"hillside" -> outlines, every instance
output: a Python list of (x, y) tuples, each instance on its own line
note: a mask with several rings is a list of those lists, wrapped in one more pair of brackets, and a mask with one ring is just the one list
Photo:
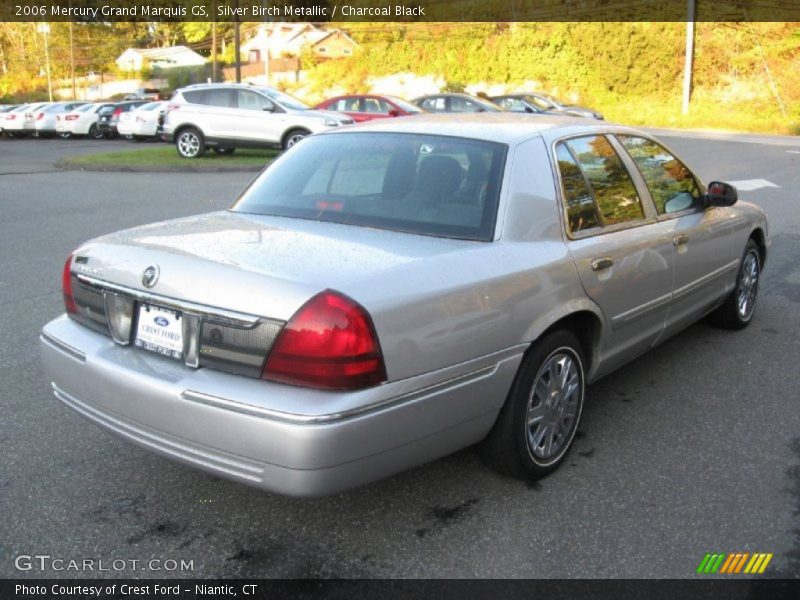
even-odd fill
[(405, 26), (371, 23), (346, 25), (363, 50), (352, 58), (321, 63), (312, 68), (302, 91), (317, 98), (337, 92), (363, 92), (382, 85), (382, 78), (391, 76), (405, 84), (420, 76), (452, 90), (539, 89), (598, 109), (610, 119), (635, 124), (716, 128), (800, 134), (800, 25), (783, 23), (698, 23), (695, 40), (694, 85), (689, 116), (680, 114), (686, 28), (684, 23), (576, 23), (420, 24)]

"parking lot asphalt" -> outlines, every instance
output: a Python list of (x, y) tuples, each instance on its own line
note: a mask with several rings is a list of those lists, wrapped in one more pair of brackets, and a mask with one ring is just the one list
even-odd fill
[[(482, 464), (473, 448), (350, 492), (313, 500), (287, 499), (213, 477), (154, 455), (103, 432), (53, 399), (38, 361), (38, 333), (42, 325), (63, 311), (59, 275), (66, 255), (85, 239), (120, 228), (227, 207), (253, 173), (171, 174), (60, 172), (51, 165), (64, 154), (128, 145), (123, 142), (0, 139), (0, 449), (0, 577), (182, 576), (187, 577), (581, 577), (690, 578), (706, 552), (771, 552), (775, 555), (767, 574), (800, 577), (800, 231), (800, 139), (754, 141), (667, 132), (663, 139), (706, 180), (763, 180), (773, 185), (739, 193), (741, 198), (762, 205), (769, 213), (773, 243), (753, 324), (736, 334), (699, 323), (591, 387), (576, 444), (563, 468), (535, 485), (500, 477)], [(14, 557), (37, 554), (76, 560), (126, 561), (124, 569), (111, 571), (17, 570)], [(151, 559), (191, 561), (191, 569), (172, 571), (145, 563)]]

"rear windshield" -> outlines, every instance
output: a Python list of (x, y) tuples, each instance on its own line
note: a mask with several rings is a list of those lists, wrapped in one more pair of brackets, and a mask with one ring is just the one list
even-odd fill
[(234, 204), (231, 210), (238, 212), (319, 220), (453, 238), (488, 241), (493, 237), (500, 186), (507, 147), (501, 144), (461, 138), (414, 134), (366, 132), (309, 136), (268, 167)]

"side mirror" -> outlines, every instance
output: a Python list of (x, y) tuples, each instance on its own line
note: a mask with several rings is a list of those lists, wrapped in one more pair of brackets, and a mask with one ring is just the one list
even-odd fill
[(390, 109), (388, 113), (389, 116), (392, 117), (398, 117), (399, 115), (399, 111), (395, 109)]
[(731, 206), (737, 202), (738, 198), (738, 190), (733, 186), (724, 182), (714, 181), (709, 184), (704, 200), (706, 206)]
[(525, 106), (525, 112), (530, 113), (534, 113), (534, 110), (529, 106)]
[(263, 106), (262, 110), (268, 112), (274, 112), (275, 108), (274, 105), (270, 104), (268, 105)]

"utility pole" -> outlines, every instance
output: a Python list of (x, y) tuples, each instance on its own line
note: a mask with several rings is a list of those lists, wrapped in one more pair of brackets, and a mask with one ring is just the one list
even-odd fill
[(212, 45), (211, 49), (212, 57), (212, 81), (215, 82), (217, 81), (217, 24), (215, 19), (212, 23)]
[(235, 73), (236, 83), (241, 83), (241, 68), (240, 45), (240, 25), (238, 11), (239, 2), (236, 0), (235, 6), (237, 10), (234, 23), (234, 40), (235, 62)]
[(682, 109), (682, 114), (688, 114), (691, 93), (695, 30), (695, 0), (687, 0), (687, 15), (686, 38), (685, 60), (683, 84)]
[(40, 23), (37, 27), (37, 31), (44, 35), (45, 47), (46, 69), (46, 73), (48, 86), (49, 100), (51, 103), (53, 100), (50, 64), (48, 36), (50, 32), (50, 27), (48, 23)]
[(70, 53), (70, 67), (72, 86), (72, 100), (77, 100), (76, 84), (75, 73), (74, 52), (73, 35), (73, 23), (71, 20), (69, 23), (69, 31)]

